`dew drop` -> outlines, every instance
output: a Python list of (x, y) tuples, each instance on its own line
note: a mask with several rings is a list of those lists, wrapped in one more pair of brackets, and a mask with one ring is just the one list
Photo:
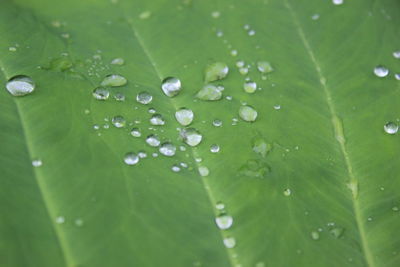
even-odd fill
[(342, 5), (344, 2), (344, 0), (332, 0), (332, 3), (335, 5)]
[(125, 117), (120, 116), (117, 116), (113, 117), (111, 122), (112, 122), (113, 125), (117, 128), (121, 128), (125, 126), (126, 122), (124, 118)]
[(166, 77), (162, 82), (162, 83), (161, 87), (165, 95), (166, 95), (169, 97), (173, 97), (177, 95), (178, 95), (181, 90), (181, 82), (178, 78), (172, 77)]
[(382, 78), (387, 76), (389, 74), (389, 70), (385, 67), (381, 65), (379, 65), (374, 68), (374, 74), (378, 77)]
[(183, 129), (180, 133), (180, 135), (184, 142), (189, 145), (193, 147), (198, 145), (202, 140), (202, 136), (200, 133), (200, 132), (193, 128), (186, 128), (188, 129)]
[(399, 59), (400, 59), (400, 50), (396, 50), (398, 51), (394, 51), (392, 54), (394, 58)]
[(152, 11), (143, 11), (143, 12), (139, 14), (139, 18), (143, 20), (146, 19), (150, 18), (152, 13), (150, 12)]
[(344, 232), (344, 228), (338, 227), (337, 227), (330, 229), (329, 232), (332, 236), (336, 238), (340, 238), (343, 234)]
[(181, 170), (181, 168), (177, 165), (173, 165), (171, 168), (172, 171), (175, 172), (180, 172)]
[(92, 95), (93, 93), (93, 97), (98, 100), (106, 100), (108, 99), (110, 94), (108, 90), (106, 88), (102, 87), (98, 87), (94, 89)]
[(59, 216), (55, 218), (55, 222), (58, 224), (62, 224), (65, 223), (65, 217), (63, 216)]
[(35, 84), (33, 80), (29, 77), (24, 75), (17, 75), (8, 80), (7, 85), (6, 83), (6, 88), (11, 95), (16, 96), (23, 96), (29, 94), (33, 92), (35, 88)]
[(194, 118), (194, 114), (192, 110), (186, 108), (182, 108), (175, 112), (175, 117), (176, 119), (181, 125), (186, 126), (187, 126), (192, 123), (192, 122)]
[(227, 237), (223, 239), (223, 244), (224, 242), (225, 247), (230, 248), (234, 248), (236, 244), (236, 242), (235, 238), (231, 237)]
[(256, 91), (257, 87), (257, 86), (256, 82), (251, 81), (247, 81), (246, 83), (245, 81), (243, 88), (246, 93), (254, 93)]
[(173, 144), (169, 142), (166, 142), (162, 144), (159, 149), (159, 152), (165, 156), (170, 156), (168, 157), (174, 156), (176, 152), (176, 148)]
[(156, 126), (164, 125), (165, 123), (165, 121), (161, 114), (154, 114), (150, 119), (150, 123), (153, 125), (158, 125)]
[(216, 62), (209, 65), (205, 68), (205, 81), (206, 83), (209, 82), (224, 79), (227, 75), (229, 71), (229, 69), (227, 65), (225, 63), (221, 62)]
[(133, 137), (141, 137), (141, 133), (139, 129), (137, 128), (133, 128), (130, 133)]
[(138, 163), (139, 161), (139, 156), (136, 154), (132, 152), (128, 152), (130, 153), (126, 153), (124, 157), (124, 162), (128, 165), (134, 165)]
[(256, 30), (249, 30), (248, 33), (249, 36), (254, 36), (256, 32), (254, 31)]
[(269, 62), (265, 61), (258, 61), (257, 64), (257, 70), (258, 68), (259, 72), (264, 73), (269, 73), (275, 70), (273, 69), (272, 65)]
[(239, 73), (242, 75), (246, 75), (248, 73), (249, 69), (246, 67), (243, 67), (239, 68)]
[(311, 238), (314, 240), (319, 240), (320, 236), (318, 232), (316, 231), (312, 231), (311, 234)]
[(243, 105), (245, 106), (241, 106), (239, 110), (239, 116), (245, 121), (250, 122), (254, 122), (256, 119), (258, 115), (257, 111), (252, 107), (247, 105)]
[(146, 143), (151, 146), (154, 147), (158, 147), (160, 145), (160, 141), (158, 137), (158, 136), (151, 134), (153, 135), (149, 135), (146, 139)]
[(212, 101), (220, 100), (222, 97), (222, 92), (221, 88), (216, 86), (212, 84), (208, 84), (204, 86), (203, 87), (196, 95), (197, 98), (201, 100)]
[(114, 99), (118, 101), (125, 101), (125, 95), (122, 93), (118, 93), (114, 95)]
[(214, 119), (212, 123), (213, 125), (213, 126), (217, 127), (221, 127), (222, 125), (222, 121), (218, 119)]
[(200, 176), (204, 177), (208, 176), (210, 172), (209, 171), (208, 167), (204, 166), (200, 166), (198, 167), (198, 171), (200, 175)]
[(218, 11), (213, 11), (211, 14), (212, 18), (219, 18), (220, 16), (220, 12)]
[(147, 153), (144, 151), (139, 151), (138, 154), (139, 158), (147, 158)]
[(220, 210), (224, 210), (225, 208), (225, 204), (224, 203), (219, 201), (220, 202), (217, 202), (215, 206), (216, 208), (216, 209)]
[(231, 228), (231, 227), (233, 223), (233, 217), (227, 214), (223, 214), (225, 213), (222, 214), (215, 218), (215, 221), (219, 229), (224, 230)]
[(41, 165), (43, 164), (41, 159), (33, 159), (32, 162), (32, 166), (37, 167), (43, 166)]
[(396, 80), (400, 80), (400, 73), (396, 73), (394, 76)]
[(116, 58), (112, 60), (111, 63), (113, 65), (124, 65), (125, 62), (123, 58)]
[(84, 222), (81, 218), (77, 218), (76, 220), (75, 218), (74, 224), (78, 227), (82, 227), (84, 223)]
[(145, 91), (141, 91), (143, 92), (138, 93), (136, 97), (137, 102), (142, 104), (146, 105), (150, 103), (151, 103), (153, 98), (151, 94)]
[(212, 146), (211, 144), (210, 151), (213, 153), (217, 153), (221, 150), (220, 149), (219, 145), (215, 144), (213, 144)]
[(395, 123), (393, 122), (389, 122), (384, 125), (384, 131), (387, 133), (393, 135), (391, 134), (396, 134), (398, 132), (399, 126)]
[(291, 193), (291, 189), (288, 188), (283, 191), (284, 196), (290, 196), (292, 192)]
[(125, 85), (127, 82), (126, 78), (120, 75), (116, 74), (110, 74), (105, 77), (101, 83), (102, 86), (117, 87)]

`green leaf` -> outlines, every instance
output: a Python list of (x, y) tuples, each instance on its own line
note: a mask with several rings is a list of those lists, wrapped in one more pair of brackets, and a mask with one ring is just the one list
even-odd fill
[[(397, 232), (400, 222), (400, 139), (395, 127), (399, 122), (400, 83), (393, 75), (399, 71), (400, 61), (392, 54), (400, 49), (400, 2), (395, 0), (346, 0), (339, 6), (329, 0), (276, 0), (232, 1), (156, 0), (152, 1), (106, 0), (69, 1), (2, 0), (0, 4), (0, 108), (0, 182), (0, 266), (42, 267), (159, 266), (255, 267), (270, 266), (349, 266), (400, 267), (400, 239)], [(193, 147), (186, 145), (180, 135), (182, 127), (175, 118), (175, 113), (182, 108), (193, 110), (192, 133), (201, 134), (201, 143)], [(19, 75), (31, 77), (36, 90), (24, 96), (13, 96), (6, 89), (6, 82)], [(214, 101), (196, 100), (196, 92), (211, 80), (215, 86), (223, 86), (222, 99)], [(148, 135), (157, 135), (161, 144), (171, 143), (176, 147), (175, 156), (166, 157), (145, 141)], [(230, 71), (224, 79), (205, 77), (207, 66), (216, 62), (226, 63)], [(177, 77), (181, 83), (181, 91), (166, 96), (160, 86), (166, 77)], [(257, 119), (252, 124), (240, 119), (239, 111), (244, 104), (257, 110)], [(108, 99), (96, 100), (92, 91), (102, 83), (110, 93)], [(260, 89), (251, 94), (244, 92), (245, 79), (255, 82)], [(165, 125), (151, 125), (149, 119), (159, 113), (165, 121)], [(137, 103), (136, 98), (140, 92), (148, 92), (153, 98), (146, 97), (147, 104)], [(108, 75), (121, 75), (118, 83), (103, 82)], [(374, 76), (374, 68), (380, 65), (389, 69), (389, 74), (382, 68)], [(210, 146), (219, 145), (219, 152), (210, 152)], [(223, 121), (220, 127), (212, 125), (217, 119)]]

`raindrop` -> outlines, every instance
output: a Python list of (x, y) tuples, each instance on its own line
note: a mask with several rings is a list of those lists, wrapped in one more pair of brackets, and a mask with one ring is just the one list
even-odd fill
[(156, 147), (160, 145), (160, 141), (158, 137), (158, 136), (151, 134), (153, 135), (149, 135), (146, 139), (146, 143), (151, 146), (154, 147)]
[(238, 51), (236, 50), (231, 50), (230, 54), (232, 55), (230, 56), (237, 56), (238, 55)]
[(314, 20), (318, 20), (320, 16), (319, 14), (315, 14), (313, 15), (312, 15), (311, 19)]
[(123, 65), (125, 62), (123, 58), (116, 58), (112, 60), (111, 63), (113, 65)]
[(284, 196), (290, 196), (291, 194), (291, 189), (288, 188), (283, 191)]
[(124, 162), (128, 165), (134, 165), (138, 163), (139, 161), (139, 156), (136, 154), (132, 152), (128, 152), (130, 153), (126, 153), (124, 157)]
[(220, 16), (220, 12), (218, 11), (213, 11), (211, 14), (212, 17), (215, 18), (219, 18)]
[(156, 110), (153, 108), (149, 108), (148, 111), (151, 115), (152, 114), (156, 113)]
[(230, 248), (234, 248), (236, 244), (236, 242), (235, 238), (231, 237), (227, 237), (223, 239), (223, 244), (224, 242), (225, 247)]
[(377, 77), (381, 77), (379, 78), (385, 77), (389, 74), (389, 70), (385, 67), (381, 65), (379, 65), (374, 68), (374, 73)]
[(160, 146), (159, 151), (162, 154), (166, 156), (174, 156), (176, 152), (176, 147), (171, 143), (168, 142), (164, 143)]
[(273, 71), (274, 71), (274, 70), (270, 63), (266, 61), (261, 61), (257, 62), (257, 69), (262, 73), (269, 73)]
[(344, 230), (345, 229), (340, 227), (337, 227), (330, 229), (329, 232), (332, 236), (336, 238), (340, 238), (343, 234)]
[(143, 92), (138, 93), (136, 98), (137, 102), (138, 102), (145, 105), (151, 103), (153, 98), (151, 94), (145, 91), (141, 91)]
[(133, 137), (141, 137), (141, 133), (139, 129), (137, 128), (133, 128), (130, 133)]
[(222, 202), (217, 202), (215, 206), (216, 208), (216, 209), (220, 210), (224, 210), (225, 208), (225, 204)]
[(342, 5), (344, 2), (344, 0), (332, 0), (332, 3), (335, 5)]
[(221, 127), (222, 125), (222, 121), (218, 119), (214, 119), (212, 123), (213, 125), (213, 126), (217, 127)]
[(212, 146), (211, 144), (210, 151), (213, 153), (217, 153), (221, 150), (220, 149), (219, 145), (215, 144), (213, 144)]
[(396, 73), (394, 76), (396, 80), (400, 80), (400, 73)]
[(242, 67), (239, 69), (239, 73), (242, 75), (246, 75), (248, 73), (249, 69), (246, 67)]
[(114, 95), (114, 98), (118, 101), (125, 101), (125, 95), (122, 93), (118, 93)]
[(41, 165), (43, 164), (41, 159), (35, 159), (33, 160), (32, 161), (32, 166), (37, 167), (43, 166)]
[(236, 66), (239, 68), (244, 67), (245, 63), (245, 62), (241, 60), (236, 62)]
[(216, 62), (209, 65), (205, 68), (205, 82), (209, 82), (213, 81), (220, 80), (226, 77), (229, 71), (229, 69), (227, 65), (225, 63), (221, 62)]
[(117, 128), (121, 128), (125, 126), (126, 122), (124, 118), (125, 117), (120, 116), (116, 116), (112, 118), (112, 124)]
[(75, 218), (74, 224), (79, 227), (83, 226), (84, 222), (82, 219), (78, 218), (76, 220)]
[(161, 87), (165, 95), (166, 95), (169, 97), (173, 97), (177, 95), (178, 95), (181, 90), (181, 82), (178, 78), (172, 77), (166, 77), (162, 82), (162, 83)]
[(319, 240), (320, 236), (318, 232), (316, 231), (312, 231), (311, 234), (311, 238), (314, 240)]
[(281, 106), (279, 105), (274, 105), (273, 109), (274, 108), (276, 110), (280, 110), (281, 108)]
[(394, 58), (399, 59), (400, 59), (400, 50), (396, 51), (394, 51), (393, 54), (392, 54)]
[(210, 84), (203, 86), (203, 87), (196, 95), (197, 98), (203, 100), (209, 101), (213, 101), (220, 100), (222, 97), (222, 92), (221, 88), (216, 86), (212, 84)]
[(17, 75), (8, 80), (7, 85), (6, 83), (6, 88), (11, 95), (16, 96), (23, 96), (29, 94), (33, 92), (35, 88), (35, 84), (33, 80), (29, 77), (24, 75)]
[(219, 229), (224, 230), (231, 228), (231, 227), (233, 223), (233, 217), (227, 214), (223, 213), (214, 219)]
[(243, 106), (241, 106), (239, 110), (239, 116), (245, 121), (250, 122), (254, 122), (256, 119), (258, 114), (256, 110), (252, 107), (247, 105)]
[(185, 143), (193, 147), (198, 145), (202, 140), (202, 136), (196, 129), (192, 128), (186, 128), (188, 129), (183, 129), (180, 133), (180, 135)]
[(101, 83), (102, 86), (117, 87), (125, 85), (127, 82), (126, 78), (120, 75), (116, 74), (110, 74), (105, 77)]
[(65, 217), (63, 216), (59, 216), (55, 218), (55, 222), (58, 224), (62, 224), (65, 223)]
[(165, 123), (165, 121), (161, 114), (154, 114), (150, 119), (150, 123), (153, 125), (164, 125)]
[(106, 100), (108, 99), (110, 94), (108, 90), (106, 88), (102, 87), (98, 87), (94, 89), (92, 95), (93, 93), (93, 97), (98, 100)]
[(204, 177), (208, 176), (210, 172), (209, 173), (209, 169), (205, 166), (199, 166), (198, 169), (199, 174), (203, 177)]
[(184, 126), (188, 126), (192, 122), (194, 118), (194, 114), (192, 110), (186, 108), (182, 108), (175, 112), (175, 117), (178, 122), (182, 125)]
[(256, 32), (254, 31), (256, 30), (249, 30), (248, 33), (249, 36), (254, 36)]
[(246, 83), (245, 81), (243, 88), (245, 92), (250, 93), (254, 93), (256, 91), (257, 87), (257, 86), (256, 82), (251, 81), (247, 81)]
[(139, 158), (146, 158), (147, 157), (147, 153), (144, 151), (139, 151), (138, 154)]
[(181, 168), (179, 166), (175, 165), (173, 165), (171, 169), (173, 172), (177, 172), (181, 171)]
[(9, 47), (9, 51), (12, 52), (13, 52), (17, 51), (17, 48), (15, 47)]
[(390, 122), (389, 122), (384, 125), (384, 131), (389, 134), (396, 134), (398, 131), (399, 127), (396, 123)]
[(143, 11), (143, 12), (139, 14), (139, 18), (143, 20), (143, 19), (147, 19), (150, 18), (150, 17), (152, 13), (149, 11)]

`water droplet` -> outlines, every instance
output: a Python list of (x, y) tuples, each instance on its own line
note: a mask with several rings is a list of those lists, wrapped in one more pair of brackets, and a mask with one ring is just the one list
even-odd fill
[(128, 152), (130, 153), (126, 153), (124, 157), (124, 162), (128, 165), (134, 165), (138, 163), (139, 161), (139, 156), (136, 154), (132, 152)]
[(74, 224), (79, 227), (83, 226), (84, 222), (81, 218), (77, 218), (76, 220), (75, 218)]
[(374, 68), (374, 73), (377, 77), (381, 77), (379, 78), (385, 77), (389, 74), (389, 70), (385, 67), (381, 65), (379, 65)]
[(146, 143), (151, 146), (154, 147), (156, 147), (160, 145), (160, 141), (158, 137), (158, 136), (151, 134), (153, 135), (149, 135), (146, 139)]
[(41, 159), (35, 159), (33, 160), (32, 161), (32, 166), (37, 167), (43, 166), (41, 165), (43, 164)]
[(394, 58), (399, 59), (400, 59), (400, 50), (396, 50), (398, 51), (394, 51), (392, 55), (393, 55)]
[(9, 51), (12, 52), (16, 52), (17, 50), (17, 48), (12, 46), (13, 47), (9, 47)]
[(239, 73), (242, 75), (246, 75), (248, 73), (249, 69), (246, 67), (241, 67), (243, 68), (239, 68)]
[(221, 88), (212, 84), (210, 84), (203, 86), (203, 87), (196, 95), (197, 98), (203, 100), (209, 101), (213, 101), (220, 100), (222, 97), (222, 92)]
[(291, 189), (288, 188), (283, 191), (284, 196), (290, 196), (291, 194)]
[(200, 176), (204, 177), (208, 176), (210, 172), (209, 171), (208, 167), (204, 166), (200, 166), (198, 167), (198, 171), (200, 175)]
[(121, 128), (125, 126), (126, 122), (124, 118), (125, 117), (120, 116), (116, 116), (112, 118), (112, 124), (117, 128)]
[(254, 31), (256, 30), (249, 30), (248, 33), (249, 36), (254, 36), (256, 32)]
[(150, 12), (152, 11), (144, 11), (139, 14), (139, 18), (143, 20), (143, 19), (147, 19), (150, 18), (152, 13)]
[(221, 127), (222, 125), (222, 121), (218, 119), (214, 119), (216, 120), (212, 120), (214, 121), (212, 122), (213, 126), (217, 127)]
[(260, 61), (258, 62), (257, 63), (257, 69), (262, 73), (269, 73), (275, 70), (273, 68), (272, 66), (269, 62), (265, 61)]
[(224, 230), (231, 228), (231, 227), (233, 223), (233, 217), (227, 214), (224, 213), (215, 218), (215, 221), (219, 229)]
[(384, 131), (389, 134), (396, 134), (398, 131), (399, 127), (396, 123), (392, 122), (389, 122), (384, 125)]
[(329, 230), (329, 231), (332, 236), (336, 238), (340, 238), (342, 236), (344, 232), (344, 228), (338, 227), (336, 227)]
[(219, 18), (220, 16), (220, 12), (218, 11), (213, 11), (211, 14), (212, 18)]
[(235, 50), (231, 50), (230, 54), (232, 55), (230, 56), (237, 56), (238, 55), (238, 51), (234, 49)]
[(344, 0), (332, 0), (332, 3), (335, 5), (342, 5), (344, 2)]
[(313, 14), (311, 18), (313, 20), (318, 20), (320, 16), (319, 14)]
[(396, 211), (395, 212), (399, 211), (399, 207), (395, 206), (393, 208), (392, 206), (392, 211)]
[(118, 93), (114, 95), (115, 100), (120, 101), (125, 101), (125, 95), (122, 93)]
[(254, 137), (252, 141), (252, 148), (255, 153), (259, 154), (263, 157), (266, 157), (267, 153), (272, 150), (272, 145), (267, 143), (262, 137)]
[(367, 220), (369, 222), (370, 222), (374, 219), (372, 217), (368, 217)]
[(106, 88), (102, 87), (98, 87), (94, 89), (93, 93), (92, 93), (94, 98), (98, 100), (106, 100), (108, 99), (110, 94), (108, 90)]
[(220, 80), (226, 77), (229, 71), (229, 69), (227, 65), (225, 63), (221, 62), (216, 62), (207, 66), (205, 70), (205, 83), (213, 81)]
[(213, 144), (212, 146), (211, 144), (210, 151), (213, 153), (217, 153), (221, 150), (220, 149), (219, 145), (215, 144)]
[(258, 115), (257, 111), (252, 107), (247, 105), (243, 105), (245, 106), (241, 106), (239, 110), (239, 116), (245, 121), (250, 122), (254, 122), (256, 119)]
[(116, 58), (112, 60), (111, 63), (113, 65), (124, 65), (125, 62), (123, 58)]
[(202, 140), (202, 136), (196, 129), (192, 128), (186, 128), (188, 129), (183, 129), (180, 133), (180, 135), (185, 143), (193, 147), (198, 145)]
[(23, 96), (29, 94), (33, 92), (35, 88), (35, 84), (33, 80), (29, 77), (24, 75), (17, 75), (8, 80), (7, 85), (6, 83), (6, 88), (11, 95), (16, 96)]
[(59, 216), (55, 218), (55, 222), (58, 224), (62, 224), (65, 223), (65, 217), (63, 216)]
[(148, 111), (151, 115), (152, 114), (156, 113), (156, 110), (153, 108), (149, 108)]
[(147, 158), (147, 153), (144, 151), (139, 151), (138, 154), (139, 158)]
[(236, 242), (235, 238), (231, 237), (227, 237), (223, 239), (223, 244), (224, 242), (225, 247), (230, 248), (234, 248), (236, 244)]
[(151, 94), (145, 91), (141, 91), (143, 92), (138, 93), (136, 98), (137, 102), (138, 102), (142, 104), (146, 105), (150, 103), (151, 103), (153, 98)]
[(181, 168), (179, 166), (175, 165), (174, 164), (171, 168), (171, 169), (173, 172), (177, 172), (181, 171)]
[(257, 86), (256, 82), (251, 81), (247, 81), (246, 83), (245, 81), (243, 88), (245, 92), (250, 93), (254, 93), (256, 91), (257, 87)]
[(164, 155), (169, 157), (174, 156), (176, 152), (176, 148), (173, 144), (169, 142), (166, 142), (162, 144), (159, 149), (159, 152)]
[(225, 204), (222, 202), (217, 202), (215, 208), (216, 206), (216, 209), (220, 210), (224, 210), (225, 208)]
[(259, 160), (254, 160), (250, 159), (252, 160), (248, 160), (245, 164), (241, 166), (239, 170), (239, 174), (244, 175), (249, 177), (262, 178), (266, 176), (266, 175), (270, 170), (269, 166), (263, 161)]
[(161, 114), (154, 114), (150, 119), (150, 123), (153, 125), (164, 125), (165, 123), (165, 121)]
[(192, 110), (186, 108), (182, 108), (177, 111), (176, 110), (175, 116), (176, 120), (182, 125), (184, 126), (188, 126), (192, 122), (194, 118), (194, 114)]
[(117, 87), (125, 85), (127, 82), (126, 78), (120, 75), (116, 74), (110, 74), (105, 77), (101, 83), (102, 86)]
[(276, 110), (280, 110), (281, 109), (281, 105), (274, 105), (273, 109), (274, 108)]
[(133, 128), (130, 133), (133, 137), (141, 137), (141, 133), (139, 129), (137, 128)]
[(178, 95), (181, 90), (181, 82), (178, 78), (172, 77), (166, 77), (162, 82), (162, 83), (161, 87), (165, 95), (166, 95), (169, 97), (173, 97), (177, 95)]
[(316, 231), (312, 231), (311, 234), (311, 238), (314, 240), (319, 240), (320, 236), (318, 232)]
[(396, 73), (394, 76), (396, 80), (400, 80), (400, 73)]

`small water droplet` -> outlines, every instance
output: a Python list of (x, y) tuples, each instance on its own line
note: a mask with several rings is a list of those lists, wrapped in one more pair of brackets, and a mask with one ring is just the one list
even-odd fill
[(212, 123), (213, 125), (213, 126), (217, 127), (221, 127), (222, 125), (222, 121), (218, 119), (214, 119)]
[(165, 121), (161, 114), (154, 114), (150, 119), (150, 123), (153, 125), (158, 125), (158, 126), (166, 124), (165, 123)]
[(159, 149), (159, 152), (164, 155), (169, 157), (174, 156), (176, 152), (176, 148), (173, 144), (169, 142), (166, 142), (162, 144)]
[(55, 222), (58, 224), (62, 224), (65, 223), (65, 217), (63, 216), (59, 216), (55, 218)]
[(332, 3), (335, 5), (342, 5), (344, 2), (344, 0), (332, 0)]
[(32, 166), (37, 167), (43, 166), (41, 165), (43, 164), (41, 159), (33, 159), (32, 162)]
[(318, 232), (316, 231), (312, 231), (311, 234), (311, 238), (314, 240), (319, 240), (320, 236)]
[(198, 145), (202, 140), (202, 136), (200, 133), (200, 132), (193, 128), (188, 128), (181, 130), (180, 135), (184, 142), (189, 145), (193, 147)]
[(256, 153), (261, 155), (262, 157), (266, 157), (266, 156), (272, 149), (272, 145), (267, 143), (262, 137), (255, 137), (252, 141), (252, 150)]
[(399, 211), (399, 207), (395, 206), (393, 208), (392, 206), (392, 211), (396, 212)]
[(230, 54), (232, 55), (230, 56), (237, 56), (238, 55), (238, 51), (234, 49), (235, 50), (231, 50)]
[(230, 248), (234, 248), (236, 244), (236, 242), (235, 238), (231, 237), (227, 237), (223, 239), (223, 244), (224, 242), (225, 247)]
[(146, 19), (150, 18), (152, 13), (150, 12), (152, 11), (144, 11), (139, 14), (139, 18), (143, 20)]
[(344, 232), (344, 228), (338, 227), (337, 227), (330, 229), (329, 232), (332, 236), (336, 238), (340, 238), (343, 234)]
[(111, 63), (113, 65), (117, 65), (121, 66), (119, 65), (124, 65), (125, 62), (123, 58), (116, 58), (112, 60)]
[(83, 226), (84, 222), (81, 218), (77, 218), (76, 220), (75, 218), (74, 224), (79, 227)]
[(144, 151), (139, 151), (138, 154), (139, 158), (147, 158), (147, 153)]
[(251, 81), (247, 81), (246, 83), (245, 81), (243, 88), (246, 93), (253, 93), (257, 90), (257, 86), (256, 82)]
[(225, 63), (221, 62), (216, 62), (209, 65), (205, 68), (205, 81), (206, 83), (209, 82), (224, 79), (227, 75), (229, 71), (229, 69), (227, 65)]
[(200, 176), (204, 177), (208, 176), (210, 172), (208, 168), (209, 167), (204, 166), (200, 166), (198, 167), (198, 171), (200, 175)]
[(230, 229), (233, 224), (233, 217), (227, 214), (223, 213), (214, 219), (219, 229), (224, 230)]
[(139, 129), (137, 128), (133, 128), (130, 133), (133, 137), (141, 137), (141, 133)]
[(16, 52), (17, 50), (17, 48), (12, 46), (11, 47), (10, 46), (8, 50), (11, 52)]
[(177, 165), (173, 165), (171, 168), (172, 171), (175, 172), (180, 172), (181, 170), (181, 168)]
[(212, 101), (220, 100), (222, 97), (222, 92), (221, 88), (212, 84), (208, 84), (204, 86), (203, 87), (196, 95), (197, 98), (201, 100)]
[(108, 99), (110, 94), (108, 90), (106, 88), (102, 87), (98, 87), (94, 89), (93, 93), (92, 93), (94, 98), (98, 100), (106, 100)]
[(8, 80), (7, 85), (6, 83), (6, 88), (11, 95), (16, 96), (23, 96), (29, 94), (33, 92), (35, 88), (35, 84), (33, 80), (29, 77), (24, 75), (17, 75)]
[(128, 165), (134, 165), (138, 163), (139, 161), (139, 156), (136, 154), (132, 152), (129, 152), (125, 154), (124, 158), (124, 162)]
[(149, 135), (146, 139), (146, 143), (151, 146), (154, 147), (158, 147), (160, 145), (160, 141), (158, 137), (159, 136), (157, 136), (153, 134), (151, 135)]
[(166, 95), (169, 97), (173, 97), (177, 95), (178, 95), (181, 90), (181, 82), (178, 78), (172, 77), (166, 77), (162, 82), (162, 83), (161, 87), (165, 95)]
[(400, 73), (396, 73), (394, 76), (396, 80), (400, 80)]
[(176, 110), (175, 117), (176, 119), (181, 125), (186, 126), (187, 126), (192, 123), (192, 122), (194, 118), (194, 114), (192, 110), (186, 108), (182, 108), (177, 111)]
[(292, 192), (291, 193), (291, 189), (288, 188), (283, 191), (284, 196), (290, 196)]
[(274, 108), (276, 110), (280, 110), (281, 109), (281, 105), (274, 105), (273, 109)]
[(137, 102), (141, 103), (142, 104), (146, 105), (150, 103), (151, 103), (153, 98), (151, 94), (145, 91), (141, 91), (143, 92), (138, 93), (136, 97)]
[(313, 14), (311, 18), (313, 20), (318, 20), (320, 16), (319, 14)]
[(256, 32), (254, 31), (256, 30), (249, 30), (248, 33), (249, 36), (254, 36)]
[(394, 58), (399, 59), (400, 59), (400, 50), (396, 50), (398, 51), (394, 51), (392, 54)]
[(258, 61), (257, 64), (257, 70), (258, 68), (259, 72), (264, 73), (269, 73), (275, 70), (273, 69), (272, 65), (269, 62), (265, 61)]
[(374, 219), (372, 217), (368, 217), (367, 220), (369, 222), (370, 222)]
[(221, 150), (220, 149), (219, 145), (215, 144), (213, 144), (212, 146), (211, 144), (210, 151), (213, 153), (217, 153)]
[(105, 77), (101, 83), (102, 86), (117, 87), (125, 85), (127, 82), (126, 78), (120, 75), (116, 74), (110, 74)]
[(219, 18), (220, 16), (220, 12), (218, 11), (213, 11), (211, 14), (212, 18)]
[(243, 105), (245, 106), (241, 106), (239, 110), (239, 114), (240, 118), (241, 118), (245, 121), (250, 122), (254, 122), (256, 119), (258, 115), (257, 111), (252, 107), (247, 105)]
[(118, 93), (114, 95), (114, 99), (118, 101), (125, 101), (125, 95), (122, 93)]
[(384, 131), (387, 133), (393, 135), (391, 134), (396, 134), (398, 132), (399, 126), (395, 123), (393, 122), (389, 122), (384, 125)]
[(242, 75), (246, 75), (248, 73), (249, 69), (246, 67), (243, 67), (239, 68), (239, 73)]
[(224, 210), (225, 208), (225, 204), (222, 202), (217, 202), (215, 206), (216, 208), (216, 209), (220, 210)]
[(378, 77), (382, 78), (387, 76), (389, 73), (389, 71), (385, 66), (379, 65), (374, 68), (374, 74)]
[(112, 124), (117, 128), (121, 128), (125, 126), (126, 122), (124, 118), (125, 117), (120, 116), (116, 116), (112, 118)]

